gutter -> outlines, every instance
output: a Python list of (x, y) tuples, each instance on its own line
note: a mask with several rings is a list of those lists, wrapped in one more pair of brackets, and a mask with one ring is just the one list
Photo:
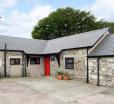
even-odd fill
[(88, 56), (88, 58), (96, 58), (101, 57), (99, 58), (104, 57), (114, 57), (114, 55), (101, 55), (99, 56)]

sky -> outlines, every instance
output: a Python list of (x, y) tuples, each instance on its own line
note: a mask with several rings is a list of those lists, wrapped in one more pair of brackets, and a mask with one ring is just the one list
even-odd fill
[(52, 11), (54, 11), (59, 8), (72, 7), (75, 9), (86, 10), (84, 11), (89, 11), (94, 15), (96, 16), (98, 20), (103, 19), (109, 21), (114, 21), (114, 0), (0, 0), (0, 17), (2, 17), (0, 20), (0, 35), (12, 36), (17, 37), (28, 38), (32, 38), (31, 35), (31, 31), (32, 31), (34, 26), (38, 23), (39, 20), (43, 19), (43, 18), (48, 16)]

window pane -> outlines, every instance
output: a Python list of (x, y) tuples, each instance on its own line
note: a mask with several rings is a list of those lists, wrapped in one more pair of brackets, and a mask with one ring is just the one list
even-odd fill
[(74, 58), (65, 58), (65, 68), (68, 69), (74, 69)]
[(37, 58), (35, 61), (36, 64), (40, 64), (40, 58)]
[(30, 64), (35, 64), (35, 60), (34, 62), (33, 58), (30, 59)]
[(73, 63), (73, 58), (66, 58), (66, 62), (69, 63)]
[(16, 60), (16, 64), (20, 64), (20, 59), (16, 59), (15, 62)]
[(10, 62), (12, 66), (13, 65), (15, 64), (15, 60), (11, 60)]
[(30, 64), (40, 64), (40, 58), (36, 57), (31, 57), (30, 60)]
[(18, 58), (11, 58), (10, 61), (10, 65), (19, 65), (20, 63), (20, 59)]

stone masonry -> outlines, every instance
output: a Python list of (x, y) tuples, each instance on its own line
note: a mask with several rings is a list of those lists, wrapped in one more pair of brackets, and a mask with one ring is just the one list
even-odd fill
[[(101, 58), (100, 59), (99, 63), (100, 67), (99, 65), (100, 69), (100, 85), (111, 87), (114, 87), (114, 57), (106, 57), (104, 58), (105, 57)], [(90, 80), (90, 83), (96, 84), (97, 82), (97, 59), (95, 58), (90, 58), (89, 61), (89, 74), (90, 78), (89, 76)]]
[(2, 51), (0, 51), (0, 76), (3, 77), (4, 75), (4, 52)]
[[(20, 52), (7, 52), (6, 57), (6, 70), (7, 76), (12, 76), (10, 77), (18, 76), (22, 76), (22, 53)], [(0, 76), (3, 77), (4, 75), (4, 51), (0, 51)], [(10, 58), (20, 58), (20, 65), (10, 65)]]
[(30, 77), (42, 77), (40, 76), (44, 75), (44, 58), (42, 57), (40, 57), (40, 64), (33, 64), (35, 65), (30, 64), (30, 60), (29, 59), (28, 66), (27, 68), (26, 66), (27, 72), (28, 73)]
[[(80, 79), (85, 81), (86, 79), (86, 72), (87, 64), (86, 66), (87, 61), (86, 63), (87, 59), (86, 57), (87, 55), (87, 49), (77, 49), (73, 50), (63, 51), (60, 55), (60, 68), (58, 65), (56, 58), (55, 58), (54, 62), (52, 59), (51, 62), (51, 75), (56, 76), (57, 71), (59, 71), (68, 72), (70, 76), (70, 77)], [(67, 57), (73, 57), (74, 59), (74, 69), (65, 69), (65, 58)]]
[[(87, 49), (73, 49), (75, 50), (70, 50), (62, 51), (60, 54), (60, 68), (57, 61), (57, 60), (55, 56), (51, 56), (50, 64), (50, 68), (51, 76), (56, 76), (58, 71), (68, 72), (71, 78), (75, 78), (84, 81), (86, 81), (87, 65)], [(23, 68), (26, 68), (26, 72), (29, 73), (30, 77), (39, 77), (43, 75), (44, 75), (44, 56), (40, 57), (40, 64), (38, 65), (30, 65), (30, 61), (29, 60), (28, 67), (26, 65), (26, 58), (23, 54), (22, 52), (14, 52), (8, 51), (6, 57), (6, 63), (7, 67), (6, 68), (7, 76), (15, 77), (19, 77), (23, 76)], [(103, 57), (99, 59), (100, 75), (100, 85), (111, 87), (114, 87), (114, 57)], [(89, 70), (89, 79), (90, 83), (95, 84), (96, 86), (97, 82), (97, 58), (90, 58), (88, 59), (89, 63), (88, 62)], [(65, 58), (67, 58), (68, 57), (73, 57), (74, 59), (74, 69), (65, 69)], [(4, 77), (4, 51), (0, 51), (0, 76), (3, 77)], [(10, 58), (20, 58), (21, 62), (20, 65), (10, 65)], [(24, 57), (24, 61), (23, 58)]]
[[(7, 76), (14, 77), (20, 77), (24, 76), (25, 70), (26, 68), (26, 74), (28, 77), (28, 73), (30, 77), (38, 77), (42, 75), (44, 75), (44, 64), (43, 57), (40, 57), (40, 64), (31, 65), (29, 60), (28, 67), (27, 66), (25, 53), (24, 55), (23, 52), (19, 52), (7, 51), (6, 58), (6, 70)], [(4, 51), (0, 51), (0, 77), (4, 77)], [(20, 65), (10, 65), (10, 58), (19, 58), (20, 60)]]

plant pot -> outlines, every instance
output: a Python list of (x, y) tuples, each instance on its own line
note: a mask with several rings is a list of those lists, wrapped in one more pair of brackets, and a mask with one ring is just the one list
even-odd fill
[(63, 78), (63, 76), (62, 75), (58, 75), (57, 78), (58, 80), (62, 80)]
[(67, 76), (63, 76), (64, 81), (65, 80), (69, 80), (69, 77)]

